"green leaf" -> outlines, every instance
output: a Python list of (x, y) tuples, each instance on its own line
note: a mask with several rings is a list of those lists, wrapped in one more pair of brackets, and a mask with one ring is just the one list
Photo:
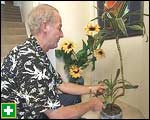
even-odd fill
[(87, 47), (85, 42), (83, 41), (85, 40), (82, 40), (83, 44), (83, 49), (86, 50), (87, 50)]
[(117, 18), (116, 17), (113, 13), (110, 12), (106, 12), (106, 17), (105, 15), (106, 19), (105, 17), (106, 21), (108, 18), (108, 20), (113, 18)]
[[(110, 26), (111, 26), (113, 31), (116, 33), (118, 30), (118, 26), (115, 18), (113, 18), (109, 20)], [(115, 33), (115, 35), (116, 35), (116, 34)]]
[(134, 89), (138, 88), (138, 85), (125, 84), (124, 88), (125, 86), (125, 89)]
[(110, 90), (111, 87), (111, 81), (110, 83), (109, 79), (104, 79), (103, 82)]
[(139, 25), (134, 25), (130, 26), (126, 26), (129, 28), (133, 30), (139, 30), (143, 31), (143, 27)]
[(92, 62), (93, 67), (92, 65), (92, 71), (96, 70), (95, 69), (95, 63), (96, 59), (97, 58), (93, 57)]
[(82, 70), (86, 68), (89, 64), (90, 63), (84, 63), (81, 67)]
[(101, 19), (101, 16), (99, 16), (95, 18), (90, 21), (93, 21), (97, 19)]
[(92, 51), (93, 51), (94, 38), (92, 36), (88, 36), (88, 40), (87, 41), (89, 50)]
[[(82, 40), (83, 44), (83, 49), (79, 50), (76, 55), (78, 60), (80, 60), (78, 62), (82, 61), (82, 58), (85, 62), (85, 58), (87, 61), (87, 53), (88, 47), (87, 47), (85, 42)], [(83, 63), (82, 62), (82, 64), (83, 64)]]
[(115, 81), (117, 81), (118, 77), (120, 73), (120, 69), (117, 69), (116, 76), (114, 80)]
[(122, 18), (116, 18), (116, 22), (120, 31), (124, 34), (122, 35), (128, 36), (126, 27), (124, 22)]
[(116, 74), (116, 76), (113, 82), (112, 87), (113, 87), (117, 84), (117, 80), (120, 73), (120, 69), (117, 69)]
[(130, 16), (135, 16), (140, 15), (141, 16), (145, 15), (146, 16), (150, 16), (147, 14), (143, 13), (143, 10), (137, 10), (133, 11), (130, 11), (122, 17), (124, 18), (122, 19), (128, 18)]
[(70, 64), (68, 65), (73, 64), (74, 64), (75, 60), (74, 61), (71, 57), (71, 52), (67, 54), (62, 55), (64, 56), (63, 57), (65, 64)]
[(64, 53), (62, 50), (55, 50), (55, 56), (58, 58), (62, 57)]
[(78, 60), (77, 63), (78, 66), (81, 66), (87, 62), (87, 48), (85, 46), (84, 48), (78, 51), (76, 55)]
[(123, 16), (125, 11), (127, 7), (127, 2), (129, 1), (122, 1), (123, 3), (122, 7), (119, 9), (119, 12), (117, 17), (122, 17)]
[[(99, 7), (93, 6), (100, 12), (104, 12), (104, 9), (100, 9)], [(93, 21), (97, 19), (102, 19), (102, 16), (98, 16), (94, 18), (90, 21)]]
[(102, 31), (97, 32), (99, 33), (94, 36), (94, 37), (96, 41), (96, 43), (94, 47), (95, 50), (99, 45), (99, 49), (101, 47), (104, 41), (104, 39), (102, 35), (103, 34), (105, 33), (101, 30)]
[(80, 59), (84, 57), (87, 57), (87, 50), (86, 49), (82, 49), (78, 51), (76, 55), (78, 59)]
[(100, 34), (102, 42), (101, 41), (100, 47), (101, 47), (104, 41), (105, 40), (109, 38), (111, 37), (109, 36), (111, 36), (115, 38), (115, 32), (112, 30), (110, 30), (104, 29), (100, 31)]

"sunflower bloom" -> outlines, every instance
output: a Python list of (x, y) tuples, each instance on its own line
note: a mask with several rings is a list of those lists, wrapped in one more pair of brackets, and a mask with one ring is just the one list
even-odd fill
[(84, 28), (86, 29), (84, 29), (86, 34), (90, 36), (91, 36), (99, 32), (100, 28), (98, 24), (94, 24), (90, 23)]
[(98, 49), (94, 50), (94, 57), (96, 57), (96, 59), (104, 58), (105, 57), (105, 53), (104, 53), (103, 49)]
[(81, 70), (78, 66), (74, 65), (72, 65), (69, 69), (69, 74), (70, 74), (72, 78), (79, 78), (81, 75)]
[(75, 49), (75, 45), (73, 44), (74, 43), (69, 40), (66, 40), (61, 46), (61, 48), (65, 53), (69, 53), (73, 50)]

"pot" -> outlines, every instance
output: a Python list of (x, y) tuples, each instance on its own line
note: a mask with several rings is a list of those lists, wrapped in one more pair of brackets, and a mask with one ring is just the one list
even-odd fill
[(122, 119), (123, 116), (121, 108), (116, 104), (107, 104), (105, 108), (101, 110), (103, 111), (100, 112), (100, 119)]

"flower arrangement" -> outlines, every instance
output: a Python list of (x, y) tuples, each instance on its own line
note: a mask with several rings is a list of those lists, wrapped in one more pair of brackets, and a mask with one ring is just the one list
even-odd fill
[(63, 58), (65, 64), (64, 68), (68, 74), (69, 80), (71, 82), (79, 84), (83, 84), (84, 82), (84, 78), (83, 80), (82, 73), (83, 69), (85, 69), (91, 62), (92, 64), (92, 71), (95, 70), (95, 62), (101, 58), (105, 57), (105, 53), (104, 52), (101, 48), (102, 45), (104, 40), (102, 38), (101, 40), (101, 35), (99, 34), (100, 28), (98, 24), (94, 24), (90, 22), (84, 29), (88, 38), (87, 41), (82, 40), (83, 46), (82, 44), (82, 49), (78, 50), (80, 51), (75, 52), (76, 45), (70, 40), (66, 40), (62, 42), (60, 49), (56, 49), (55, 51), (57, 59), (58, 58)]

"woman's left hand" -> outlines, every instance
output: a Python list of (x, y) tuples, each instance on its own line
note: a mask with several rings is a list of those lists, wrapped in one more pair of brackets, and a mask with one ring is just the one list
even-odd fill
[(97, 85), (91, 87), (91, 92), (96, 96), (102, 95), (103, 94), (105, 90), (105, 86), (101, 83)]

